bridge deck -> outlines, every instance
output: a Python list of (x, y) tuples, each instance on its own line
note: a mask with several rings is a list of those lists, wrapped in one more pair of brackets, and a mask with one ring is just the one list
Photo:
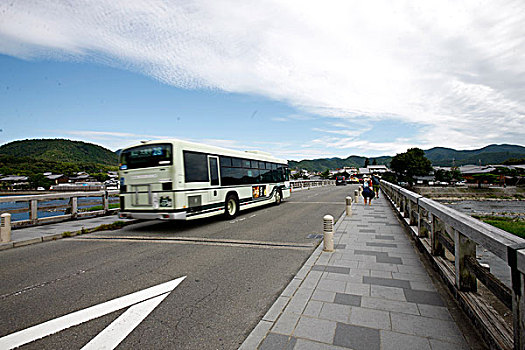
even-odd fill
[(382, 197), (373, 201), (372, 206), (364, 206), (362, 202), (353, 205), (353, 215), (349, 217), (344, 216), (337, 222), (334, 240), (337, 249), (332, 253), (322, 252), (322, 244), (315, 252), (284, 291), (243, 344), (240, 349), (349, 349), (467, 349), (468, 345), (433, 284), (418, 255), (386, 199)]

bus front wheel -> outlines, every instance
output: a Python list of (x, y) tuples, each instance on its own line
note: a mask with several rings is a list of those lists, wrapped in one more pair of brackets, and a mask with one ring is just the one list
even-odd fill
[(239, 204), (237, 199), (236, 196), (232, 195), (228, 195), (226, 199), (225, 206), (225, 214), (226, 218), (230, 219), (236, 217), (239, 211)]

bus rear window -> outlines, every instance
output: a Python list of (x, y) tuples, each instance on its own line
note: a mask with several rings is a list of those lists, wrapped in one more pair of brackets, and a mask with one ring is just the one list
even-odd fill
[(172, 145), (168, 144), (156, 144), (152, 145), (145, 145), (123, 150), (120, 157), (120, 169), (124, 170), (129, 169), (145, 168), (150, 167), (172, 165)]

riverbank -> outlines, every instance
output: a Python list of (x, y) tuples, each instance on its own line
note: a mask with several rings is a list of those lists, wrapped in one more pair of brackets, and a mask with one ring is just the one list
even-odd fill
[(482, 201), (523, 201), (525, 204), (525, 187), (519, 186), (520, 187), (512, 186), (504, 187), (494, 186), (478, 188), (475, 186), (462, 186), (458, 187), (450, 186), (442, 187), (420, 186), (416, 186), (411, 190), (425, 197), (436, 200), (461, 201), (467, 200)]

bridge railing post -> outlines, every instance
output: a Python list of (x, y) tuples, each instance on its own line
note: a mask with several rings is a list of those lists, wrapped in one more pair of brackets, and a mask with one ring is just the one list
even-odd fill
[(444, 253), (444, 249), (442, 245), (439, 240), (439, 235), (442, 230), (441, 224), (438, 222), (438, 218), (436, 216), (432, 215), (431, 216), (431, 229), (430, 233), (431, 243), (431, 254), (435, 256), (442, 256)]
[(3, 243), (7, 243), (11, 241), (11, 214), (9, 213), (2, 213), (0, 217), (1, 217), (0, 232), (0, 242)]
[[(525, 244), (516, 244), (507, 247), (507, 262), (511, 270), (512, 300), (513, 326), (514, 349), (525, 349), (525, 276), (518, 267), (518, 253), (523, 254), (519, 251), (525, 248)], [(523, 267), (521, 269), (523, 272)]]
[(429, 223), (429, 215), (428, 211), (423, 208), (422, 206), (418, 205), (418, 236), (422, 238), (424, 237), (428, 237), (428, 233), (429, 231), (428, 227)]
[(31, 223), (32, 224), (36, 224), (38, 220), (38, 201), (37, 199), (33, 199), (29, 201), (29, 219)]
[(106, 191), (104, 191), (104, 193), (102, 197), (103, 205), (104, 214), (107, 214), (109, 210), (109, 201), (108, 192)]
[(458, 231), (454, 229), (454, 239), (455, 271), (456, 287), (462, 291), (470, 291), (474, 292), (477, 291), (477, 282), (476, 275), (468, 269), (466, 259), (476, 259), (476, 243), (465, 236)]
[(78, 197), (72, 197), (71, 200), (71, 216), (73, 219), (77, 218), (78, 212)]

